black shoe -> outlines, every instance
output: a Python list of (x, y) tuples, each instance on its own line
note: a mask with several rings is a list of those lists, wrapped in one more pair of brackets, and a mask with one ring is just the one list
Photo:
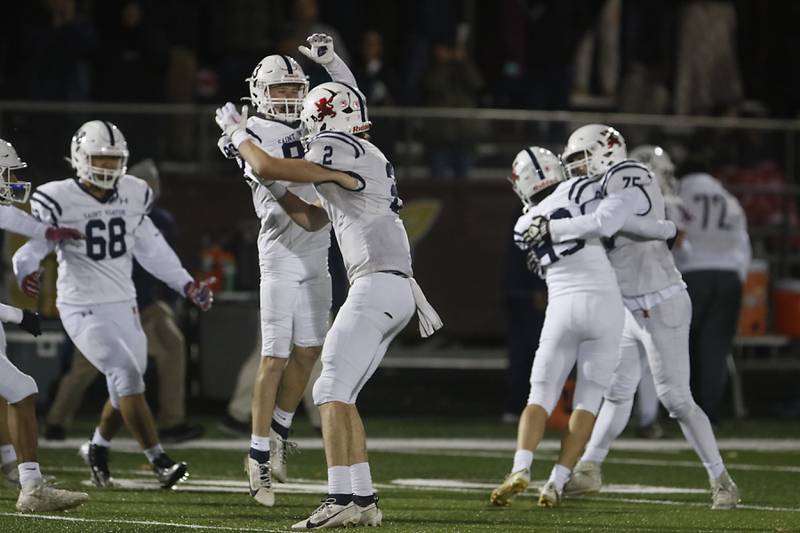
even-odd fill
[(94, 486), (100, 488), (114, 487), (114, 482), (111, 477), (108, 465), (109, 459), (109, 448), (97, 445), (88, 441), (79, 448), (79, 455), (90, 468), (91, 477), (91, 481)]
[(173, 488), (176, 484), (189, 478), (188, 469), (188, 465), (184, 462), (177, 463), (165, 454), (162, 454), (154, 460), (152, 467), (155, 474), (162, 488), (167, 489)]
[(159, 429), (159, 436), (161, 441), (167, 443), (178, 443), (194, 439), (199, 438), (205, 434), (205, 428), (199, 425), (191, 425), (185, 422), (166, 428)]
[(226, 413), (222, 420), (218, 424), (218, 429), (222, 432), (234, 436), (251, 436), (251, 424), (247, 422), (241, 422), (235, 419)]
[(47, 424), (45, 427), (43, 437), (47, 440), (56, 440), (58, 441), (65, 440), (66, 436), (64, 427), (59, 425)]

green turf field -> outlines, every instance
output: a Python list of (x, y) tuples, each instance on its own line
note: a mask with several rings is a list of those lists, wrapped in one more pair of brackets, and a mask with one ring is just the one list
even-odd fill
[[(515, 429), (485, 420), (474, 421), (366, 419), (367, 429), (374, 443), (371, 460), (385, 515), (383, 531), (669, 531), (673, 532), (732, 531), (800, 532), (800, 427), (796, 424), (750, 422), (721, 428), (723, 455), (741, 490), (743, 507), (734, 511), (710, 511), (705, 471), (683, 444), (675, 425), (668, 426), (668, 440), (638, 441), (626, 437), (623, 450), (612, 451), (603, 473), (608, 490), (593, 496), (566, 500), (558, 510), (537, 509), (534, 488), (508, 508), (490, 508), (487, 495), (510, 467)], [(322, 452), (312, 431), (300, 423), (295, 434), (305, 449), (290, 462), (291, 484), (277, 486), (277, 505), (273, 508), (260, 507), (248, 497), (241, 465), (248, 440), (238, 442), (211, 431), (207, 439), (168, 449), (175, 458), (190, 462), (191, 479), (177, 491), (156, 490), (143, 455), (121, 451), (130, 447), (130, 440), (118, 440), (111, 465), (113, 475), (128, 488), (101, 491), (89, 488), (90, 502), (76, 510), (35, 518), (18, 516), (14, 511), (15, 491), (0, 489), (0, 532), (217, 531), (284, 531), (314, 510), (324, 491), (325, 468)], [(56, 475), (65, 485), (76, 489), (87, 476), (73, 446), (74, 438), (63, 449), (43, 448), (41, 455), (44, 473)], [(548, 476), (558, 443), (552, 434), (536, 457), (533, 478), (540, 482)]]

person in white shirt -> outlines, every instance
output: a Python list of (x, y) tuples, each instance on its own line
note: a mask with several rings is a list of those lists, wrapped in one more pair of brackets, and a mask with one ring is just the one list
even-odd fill
[[(309, 233), (292, 220), (267, 187), (263, 186), (247, 161), (239, 157), (228, 136), (223, 134), (218, 144), (226, 157), (236, 159), (252, 192), (255, 211), (261, 222), (258, 243), (261, 275), (260, 284), (261, 356), (252, 390), (251, 444), (246, 463), (251, 496), (264, 506), (274, 506), (273, 477), (280, 482), (287, 482), (287, 441), (294, 414), (302, 398), (313, 367), (320, 354), (327, 330), (331, 303), (331, 281), (328, 269), (328, 250), (330, 243), (330, 224)], [(303, 99), (308, 91), (307, 77), (296, 61), (288, 56), (276, 54), (261, 59), (249, 79), (250, 100), (258, 113), (248, 118), (246, 130), (251, 141), (262, 151), (274, 157), (302, 159), (305, 151), (301, 138), (303, 128), (299, 119)], [(324, 67), (334, 81), (355, 84), (355, 78), (342, 59), (335, 53), (332, 38), (323, 34), (313, 34), (307, 38), (310, 47), (300, 47), (301, 53)], [(316, 201), (317, 194), (312, 184), (285, 182), (285, 186), (296, 196), (310, 202)], [(250, 379), (241, 379), (239, 383), (250, 383)], [(248, 371), (251, 365), (244, 365), (242, 371)]]
[[(58, 488), (46, 483), (41, 473), (38, 457), (36, 403), (37, 385), (32, 377), (20, 371), (6, 356), (6, 341), (4, 329), (0, 325), (0, 456), (2, 484), (21, 488), (15, 508), (22, 512), (46, 512), (76, 507), (88, 499), (88, 494)], [(30, 182), (18, 181), (16, 172), (27, 167), (9, 142), (0, 139), (0, 228), (32, 238), (55, 242), (80, 239), (82, 235), (79, 231), (68, 227), (55, 227), (39, 221), (9, 204), (27, 202), (30, 192)], [(0, 303), (0, 322), (18, 324), (21, 328), (34, 336), (41, 335), (39, 314)]]
[[(600, 468), (614, 440), (624, 428), (630, 415), (634, 395), (640, 376), (639, 364), (641, 351), (645, 351), (653, 374), (658, 396), (670, 415), (678, 421), (685, 436), (697, 453), (707, 471), (712, 491), (712, 509), (734, 509), (739, 501), (738, 489), (726, 470), (708, 418), (695, 402), (690, 392), (688, 342), (691, 302), (667, 244), (662, 240), (674, 238), (677, 231), (673, 223), (665, 220), (665, 205), (658, 182), (644, 164), (627, 159), (624, 138), (616, 129), (600, 124), (590, 124), (577, 129), (570, 137), (562, 157), (569, 175), (600, 179), (600, 200), (593, 212), (568, 220), (548, 220), (541, 237), (556, 243), (571, 239), (601, 236), (607, 238), (608, 257), (614, 267), (626, 310), (619, 361), (589, 443), (565, 491), (574, 494), (599, 490), (601, 483)], [(633, 220), (652, 225), (651, 241), (626, 233), (624, 223)]]
[(686, 283), (693, 305), (690, 335), (690, 351), (692, 366), (692, 390), (700, 406), (708, 415), (712, 422), (718, 422), (720, 405), (727, 381), (726, 358), (730, 351), (737, 327), (742, 296), (742, 285), (746, 277), (752, 255), (745, 213), (737, 199), (725, 189), (719, 181), (707, 173), (693, 172), (680, 178), (679, 192), (687, 217), (685, 232), (689, 247), (676, 255), (676, 261)]
[(31, 239), (13, 255), (14, 272), (21, 287), (30, 296), (38, 295), (40, 262), (55, 250), (58, 266), (56, 305), (68, 336), (92, 364), (105, 375), (109, 396), (94, 434), (79, 450), (90, 471), (92, 483), (98, 487), (112, 487), (114, 483), (107, 466), (111, 441), (124, 423), (141, 447), (162, 487), (169, 488), (187, 477), (188, 466), (170, 459), (159, 442), (154, 419), (144, 395), (144, 375), (147, 364), (147, 340), (141, 326), (132, 276), (133, 257), (145, 269), (203, 310), (210, 308), (213, 296), (206, 282), (195, 282), (147, 215), (155, 196), (145, 181), (127, 174), (128, 146), (122, 133), (112, 122), (93, 120), (82, 125), (72, 138), (70, 154), (76, 177), (44, 183), (31, 194), (32, 212), (38, 219), (53, 225), (78, 226), (86, 236), (85, 240), (64, 242), (56, 245), (40, 239)]
[[(246, 130), (246, 107), (242, 116), (230, 102), (217, 110), (216, 121), (259, 179), (296, 223), (309, 231), (316, 231), (331, 223), (341, 250), (350, 284), (348, 296), (325, 339), (322, 352), (322, 373), (313, 386), (314, 402), (319, 405), (328, 471), (328, 494), (321, 504), (308, 518), (293, 525), (293, 529), (312, 529), (359, 524), (375, 526), (381, 524), (383, 515), (377, 505), (366, 448), (366, 437), (362, 421), (355, 404), (361, 389), (377, 369), (390, 343), (409, 321), (416, 307), (422, 336), (430, 335), (443, 325), (413, 277), (409, 243), (404, 226), (398, 215), (403, 203), (398, 195), (393, 167), (380, 150), (365, 138), (370, 126), (365, 98), (355, 86), (337, 82), (319, 84), (305, 97), (301, 117), (309, 133), (304, 160), (276, 159), (257, 147)], [(313, 184), (320, 199), (311, 204), (294, 194), (282, 184), (271, 179)]]

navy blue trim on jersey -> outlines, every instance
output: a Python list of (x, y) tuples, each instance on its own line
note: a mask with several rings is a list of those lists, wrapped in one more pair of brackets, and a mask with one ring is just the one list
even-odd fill
[(367, 123), (366, 112), (365, 101), (361, 95), (360, 91), (343, 82), (337, 82), (346, 87), (355, 94), (359, 102), (360, 106), (360, 110), (361, 118), (362, 122)]
[(602, 185), (602, 192), (603, 196), (607, 196), (607, 190), (608, 180), (614, 172), (628, 168), (636, 168), (644, 171), (653, 178), (652, 174), (648, 168), (640, 162), (632, 160), (624, 160), (608, 168), (604, 174)]
[(342, 189), (349, 192), (359, 192), (363, 191), (366, 187), (366, 182), (364, 178), (358, 174), (352, 171), (340, 170), (322, 165), (318, 163), (313, 163), (321, 167), (331, 171), (340, 172), (347, 174), (356, 179), (362, 185), (357, 189), (350, 189), (343, 186), (337, 182), (332, 180), (317, 182), (313, 183), (314, 187), (324, 184), (334, 184), (338, 186)]
[(151, 188), (147, 186), (145, 195), (144, 204), (145, 209), (149, 212), (151, 208), (150, 198)]
[(257, 140), (258, 140), (258, 142), (263, 144), (263, 142), (261, 138), (255, 132), (249, 128), (245, 128), (246, 133)]
[(594, 179), (589, 179), (589, 181), (581, 185), (579, 189), (577, 190), (576, 195), (574, 199), (576, 203), (580, 204), (582, 195), (585, 190), (591, 185), (597, 182), (601, 178), (596, 178)]
[(354, 156), (356, 159), (365, 154), (366, 152), (365, 148), (357, 141), (353, 138), (342, 132), (334, 131), (326, 131), (318, 134), (314, 139), (327, 138), (338, 140), (351, 146), (354, 150)]
[(91, 197), (98, 202), (104, 204), (108, 203), (114, 199), (118, 196), (118, 191), (117, 186), (119, 181), (118, 179), (115, 187), (108, 196), (102, 199), (98, 198), (89, 191), (80, 181), (77, 177), (73, 179), (75, 184), (77, 185), (79, 189)]
[(32, 196), (30, 201), (39, 204), (43, 208), (47, 210), (50, 214), (52, 219), (52, 225), (58, 227), (58, 219), (53, 209), (48, 205), (43, 202), (37, 198)]
[(576, 179), (575, 181), (571, 186), (568, 195), (568, 199), (573, 200), (573, 194), (578, 184), (584, 181), (590, 179), (588, 178), (590, 177), (586, 176), (585, 177), (581, 177)]
[(653, 203), (648, 194), (645, 190), (643, 186), (637, 184), (636, 188), (640, 189), (642, 193), (644, 195), (648, 202), (648, 208), (642, 213), (638, 213), (635, 215), (640, 216), (645, 216), (650, 213), (653, 207)]
[(110, 139), (110, 142), (111, 146), (115, 146), (115, 141), (113, 133), (113, 130), (111, 126), (107, 121), (103, 121), (103, 123), (106, 127), (108, 131)]
[(527, 147), (524, 149), (529, 156), (541, 180), (544, 181), (546, 178), (540, 164), (531, 149)]
[(293, 73), (293, 69), (291, 65), (291, 61), (284, 55), (280, 54), (280, 56), (284, 61), (286, 65), (288, 71), (288, 75)]
[(62, 208), (58, 202), (50, 196), (46, 194), (38, 189), (33, 190), (32, 197), (40, 196), (49, 202), (55, 210), (57, 210), (59, 215), (63, 214)]

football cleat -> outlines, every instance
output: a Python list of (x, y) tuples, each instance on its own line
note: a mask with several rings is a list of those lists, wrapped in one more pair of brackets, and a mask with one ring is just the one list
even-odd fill
[(248, 475), (250, 494), (256, 501), (262, 505), (270, 507), (274, 505), (275, 501), (274, 492), (271, 483), (271, 471), (270, 462), (260, 463), (248, 455), (245, 457), (244, 466), (245, 473)]
[(68, 509), (78, 506), (88, 500), (88, 493), (59, 489), (43, 482), (33, 487), (21, 490), (16, 505), (16, 509), (21, 512), (47, 512)]
[(3, 486), (7, 488), (19, 488), (19, 475), (16, 461), (12, 461), (0, 465), (0, 486)]
[(540, 495), (538, 501), (538, 507), (552, 508), (559, 507), (562, 494), (558, 490), (554, 481), (548, 481), (540, 490)]
[(564, 487), (564, 494), (569, 495), (577, 495), (598, 492), (602, 486), (602, 482), (601, 471), (602, 463), (590, 461), (581, 461), (576, 466)]
[(339, 527), (345, 527), (359, 524), (361, 517), (361, 513), (358, 506), (351, 502), (345, 505), (339, 505), (334, 498), (326, 498), (316, 510), (305, 520), (295, 523), (292, 527), (293, 530), (304, 530)]
[(102, 488), (110, 488), (114, 486), (114, 481), (110, 474), (108, 465), (110, 448), (97, 445), (87, 441), (79, 449), (79, 455), (90, 469), (90, 480), (95, 487)]
[(177, 484), (186, 480), (189, 476), (187, 463), (183, 462), (174, 462), (167, 454), (163, 453), (153, 461), (152, 468), (155, 475), (158, 480), (161, 487), (165, 489), (173, 489)]
[(378, 498), (375, 496), (375, 500), (371, 503), (365, 506), (356, 505), (360, 513), (360, 519), (357, 525), (371, 527), (375, 527), (380, 526), (382, 522), (383, 514), (378, 505)]
[(516, 495), (525, 491), (529, 485), (530, 479), (530, 470), (526, 468), (522, 470), (508, 474), (502, 484), (492, 491), (490, 498), (490, 504), (497, 506), (506, 506), (510, 505), (511, 501)]
[(296, 452), (297, 447), (296, 443), (283, 438), (276, 432), (270, 429), (270, 445), (271, 473), (276, 482), (284, 483), (288, 482), (287, 469), (288, 456)]
[(722, 510), (735, 509), (740, 501), (738, 488), (726, 470), (718, 478), (710, 481), (712, 493), (712, 503), (711, 508), (717, 510)]

